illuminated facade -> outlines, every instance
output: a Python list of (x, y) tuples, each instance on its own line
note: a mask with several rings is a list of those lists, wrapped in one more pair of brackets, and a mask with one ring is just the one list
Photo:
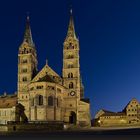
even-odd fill
[(24, 112), (24, 106), (23, 106), (17, 102), (17, 96), (16, 94), (12, 95), (11, 95), (3, 94), (5, 95), (1, 95), (0, 98), (0, 124), (7, 124), (8, 121), (15, 121), (19, 122), (20, 120), (25, 121), (27, 121), (27, 118)]
[(95, 119), (95, 124), (93, 125), (100, 126), (121, 126), (136, 125), (140, 125), (140, 104), (136, 99), (132, 99), (126, 106), (123, 110), (122, 112), (114, 112), (103, 110), (101, 110), (96, 114)]
[(38, 65), (36, 48), (32, 38), (31, 30), (29, 21), (29, 17), (27, 17), (26, 29), (25, 30), (24, 39), (22, 43), (19, 48), (18, 59), (18, 103), (22, 104), (25, 108), (25, 113), (29, 121), (62, 121), (68, 124), (73, 124), (83, 126), (90, 126), (90, 105), (89, 100), (84, 98), (84, 88), (82, 82), (80, 73), (79, 52), (79, 41), (76, 36), (74, 26), (73, 15), (72, 17), (72, 10), (71, 13), (70, 18), (67, 35), (63, 45), (63, 63), (62, 76), (58, 75), (47, 63), (42, 69), (43, 70), (38, 71), (37, 67)]

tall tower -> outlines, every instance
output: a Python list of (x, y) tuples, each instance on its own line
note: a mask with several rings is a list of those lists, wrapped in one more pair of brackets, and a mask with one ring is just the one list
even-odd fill
[(74, 23), (72, 12), (72, 9), (70, 12), (70, 19), (68, 29), (67, 35), (63, 45), (64, 45), (63, 52), (63, 72), (64, 86), (68, 88), (70, 92), (69, 94), (72, 96), (74, 96), (74, 95), (79, 98), (79, 99), (83, 97), (83, 94), (81, 94), (81, 85), (80, 72), (79, 55), (79, 41), (76, 36), (75, 32)]
[(28, 118), (29, 118), (29, 98), (28, 85), (34, 77), (36, 75), (37, 71), (37, 58), (36, 51), (34, 43), (32, 39), (32, 35), (31, 32), (29, 16), (27, 16), (26, 26), (25, 30), (24, 37), (23, 41), (20, 47), (19, 46), (18, 59), (18, 102), (22, 104), (25, 108), (25, 113)]

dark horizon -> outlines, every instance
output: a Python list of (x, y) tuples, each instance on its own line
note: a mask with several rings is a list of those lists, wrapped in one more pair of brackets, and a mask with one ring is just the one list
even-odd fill
[[(71, 0), (77, 37), (79, 37), (80, 43), (80, 61), (81, 73), (85, 89), (85, 97), (90, 98), (91, 104), (92, 116), (101, 109), (104, 109), (117, 112), (122, 110), (133, 97), (140, 101), (140, 29), (140, 1), (130, 1), (120, 0), (116, 1), (112, 0), (89, 0), (85, 2), (78, 0), (77, 1)], [(66, 36), (69, 19), (70, 2), (66, 0), (57, 1), (55, 0), (26, 1), (28, 0), (20, 1), (16, 0), (10, 1), (5, 0), (0, 2), (0, 16), (1, 20), (0, 25), (0, 44), (1, 48), (0, 63), (1, 67), (0, 72), (0, 94), (6, 91), (8, 93), (14, 93), (17, 89), (17, 63), (18, 49), (23, 40), (27, 12), (30, 12), (30, 20), (33, 38), (36, 45), (39, 65), (38, 64), (39, 71), (45, 64), (47, 59), (50, 67), (54, 69), (60, 76), (62, 72), (62, 63), (63, 43)]]

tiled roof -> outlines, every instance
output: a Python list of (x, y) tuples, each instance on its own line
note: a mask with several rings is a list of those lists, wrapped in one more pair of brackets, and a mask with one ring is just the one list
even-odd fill
[(119, 112), (115, 113), (117, 112), (105, 112), (105, 113), (100, 116), (125, 116), (126, 114), (122, 112), (117, 113)]
[(17, 105), (17, 95), (8, 95), (6, 96), (0, 96), (0, 108), (9, 108), (13, 107)]
[(55, 81), (52, 77), (46, 74), (44, 77), (40, 78), (37, 82), (43, 82), (44, 81), (49, 82), (53, 82), (54, 84)]
[(90, 103), (90, 102), (89, 98), (83, 98), (85, 99), (81, 99), (81, 101), (88, 103)]

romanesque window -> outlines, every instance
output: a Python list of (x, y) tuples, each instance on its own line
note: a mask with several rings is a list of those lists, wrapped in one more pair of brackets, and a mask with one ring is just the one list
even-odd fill
[(52, 86), (51, 86), (46, 87), (50, 90), (53, 90), (56, 89)]
[(21, 72), (26, 73), (27, 71), (27, 69), (25, 68), (21, 70), (23, 71)]
[(72, 64), (68, 64), (68, 68), (73, 68), (73, 64), (71, 63)]
[(70, 56), (69, 54), (67, 58), (70, 59), (74, 58), (74, 57), (71, 53)]
[(72, 89), (74, 86), (72, 81), (69, 85), (69, 89)]
[(39, 89), (43, 89), (43, 86), (38, 86), (35, 88)]
[(38, 105), (43, 105), (43, 97), (44, 96), (40, 95), (38, 97)]
[(27, 81), (27, 77), (23, 77), (22, 81), (23, 79), (23, 82)]
[(74, 45), (73, 47), (72, 43), (69, 43), (69, 47), (68, 45), (67, 49), (74, 49)]
[(68, 76), (68, 78), (73, 78), (73, 73), (69, 73)]
[(48, 99), (48, 106), (53, 106), (54, 104), (54, 100), (53, 96), (49, 96)]

